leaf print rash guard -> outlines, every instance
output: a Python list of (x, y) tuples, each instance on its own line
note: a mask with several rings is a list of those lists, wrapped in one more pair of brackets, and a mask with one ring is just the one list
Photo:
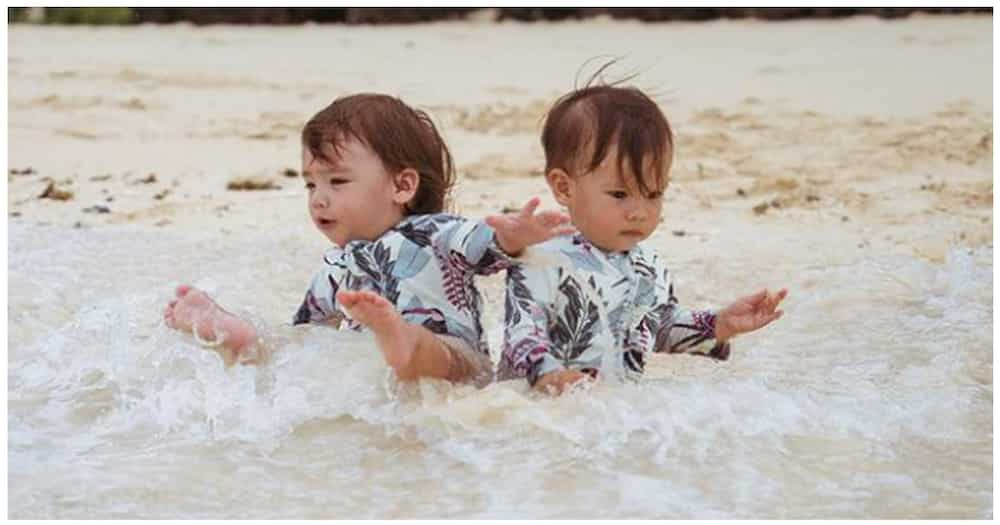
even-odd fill
[(579, 234), (554, 239), (535, 247), (543, 263), (517, 265), (508, 270), (505, 309), (505, 334), (499, 372), (499, 379), (526, 377), (532, 385), (545, 373), (572, 368), (595, 376), (605, 363), (612, 363), (629, 379), (638, 380), (643, 373), (645, 352), (694, 353), (725, 361), (730, 353), (729, 344), (717, 344), (714, 332), (715, 314), (711, 311), (691, 311), (681, 309), (675, 296), (670, 274), (655, 253), (648, 253), (639, 244), (627, 252), (603, 252)]
[(351, 241), (344, 248), (334, 247), (325, 254), (323, 268), (315, 274), (303, 302), (294, 317), (293, 324), (321, 323), (358, 330), (362, 326), (348, 317), (335, 297), (339, 289), (372, 291), (392, 302), (407, 322), (425, 327), (432, 333), (457, 337), (467, 343), (470, 348), (489, 356), (481, 322), (482, 299), (474, 283), (474, 276), (492, 274), (510, 267), (512, 261), (496, 244), (493, 230), (484, 223), (446, 214), (409, 215), (375, 241)]

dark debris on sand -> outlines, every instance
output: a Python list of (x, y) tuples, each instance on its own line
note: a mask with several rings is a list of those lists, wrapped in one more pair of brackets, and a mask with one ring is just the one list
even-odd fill
[(134, 184), (151, 184), (157, 182), (157, 177), (155, 173), (150, 173), (145, 177), (137, 180), (132, 183)]
[(72, 191), (60, 189), (55, 187), (55, 181), (49, 181), (48, 184), (44, 190), (38, 197), (40, 199), (48, 199), (64, 201), (72, 199), (74, 195)]
[(272, 180), (258, 177), (242, 177), (230, 180), (227, 184), (227, 189), (237, 191), (279, 190), (282, 187)]
[(27, 167), (23, 169), (10, 169), (9, 172), (10, 175), (21, 176), (26, 176), (33, 175), (38, 172), (31, 167)]

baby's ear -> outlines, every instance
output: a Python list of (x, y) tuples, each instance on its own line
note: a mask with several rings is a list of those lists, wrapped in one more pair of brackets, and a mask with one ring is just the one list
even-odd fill
[(566, 206), (570, 200), (571, 194), (572, 181), (569, 175), (563, 169), (555, 168), (546, 173), (546, 180), (555, 199), (561, 205)]
[(411, 168), (406, 168), (395, 175), (393, 178), (394, 189), (393, 200), (396, 204), (405, 205), (411, 201), (415, 196), (419, 187), (420, 179), (418, 172)]

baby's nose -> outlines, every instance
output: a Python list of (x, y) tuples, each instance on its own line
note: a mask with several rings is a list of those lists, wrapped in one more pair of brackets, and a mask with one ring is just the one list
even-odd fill
[(313, 195), (310, 199), (310, 205), (315, 208), (325, 208), (329, 206), (328, 199), (323, 195), (318, 193)]
[(647, 208), (640, 203), (632, 207), (631, 207), (627, 215), (628, 219), (634, 221), (639, 221), (644, 220), (647, 215)]

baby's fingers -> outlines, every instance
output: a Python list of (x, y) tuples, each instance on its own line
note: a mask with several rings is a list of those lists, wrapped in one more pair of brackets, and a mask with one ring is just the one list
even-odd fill
[(489, 226), (496, 230), (502, 230), (510, 228), (510, 218), (502, 215), (493, 215), (485, 218), (484, 222)]
[(759, 316), (757, 320), (755, 329), (764, 328), (762, 327), (766, 326), (784, 315), (782, 310), (777, 310), (767, 314), (763, 314)]
[(567, 223), (570, 219), (568, 215), (557, 211), (549, 211), (540, 213), (536, 217), (545, 227), (552, 227)]
[(520, 212), (520, 216), (523, 218), (528, 218), (532, 217), (535, 211), (538, 207), (540, 203), (540, 198), (534, 197), (527, 202)]
[(743, 298), (742, 301), (751, 305), (758, 306), (767, 299), (768, 293), (767, 289), (764, 289)]
[(552, 231), (553, 236), (559, 236), (575, 234), (577, 231), (575, 227), (571, 225), (559, 227)]
[(787, 289), (783, 289), (775, 294), (768, 294), (766, 305), (769, 311), (774, 311), (787, 295)]

